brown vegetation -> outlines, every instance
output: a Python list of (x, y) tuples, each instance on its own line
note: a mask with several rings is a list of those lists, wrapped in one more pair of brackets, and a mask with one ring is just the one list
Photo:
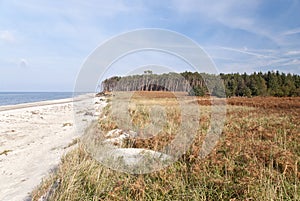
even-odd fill
[[(189, 150), (176, 162), (163, 170), (143, 175), (132, 175), (115, 171), (103, 166), (93, 159), (89, 155), (82, 146), (68, 154), (63, 159), (56, 173), (50, 176), (33, 194), (33, 199), (36, 200), (50, 188), (57, 180), (61, 183), (50, 197), (50, 200), (296, 200), (300, 199), (300, 98), (281, 98), (267, 97), (245, 98), (227, 98), (227, 113), (225, 125), (220, 141), (210, 154), (204, 159), (199, 158), (199, 152), (210, 123), (210, 98), (196, 98), (201, 108), (200, 126)], [(129, 109), (136, 125), (141, 127), (148, 123), (147, 106), (160, 105), (166, 103), (169, 108), (167, 116), (168, 124), (158, 135), (147, 138), (133, 138), (128, 140), (125, 147), (146, 148), (160, 151), (163, 146), (169, 143), (180, 124), (180, 111), (176, 110), (178, 99), (182, 100), (189, 104), (194, 103), (195, 97), (188, 97), (184, 94), (176, 94), (176, 98), (169, 92), (134, 92), (130, 99), (137, 104), (141, 104), (141, 107), (133, 107)], [(109, 105), (103, 112), (107, 118), (99, 123), (102, 130), (109, 130), (119, 127), (110, 116)], [(120, 96), (115, 96), (121, 100)], [(174, 106), (174, 110), (169, 109)]]

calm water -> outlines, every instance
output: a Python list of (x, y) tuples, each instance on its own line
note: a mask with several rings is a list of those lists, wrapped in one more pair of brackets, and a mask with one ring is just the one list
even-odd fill
[(35, 102), (48, 100), (52, 100), (69, 98), (73, 97), (73, 92), (0, 92), (0, 106), (3, 105), (12, 105), (24, 103)]

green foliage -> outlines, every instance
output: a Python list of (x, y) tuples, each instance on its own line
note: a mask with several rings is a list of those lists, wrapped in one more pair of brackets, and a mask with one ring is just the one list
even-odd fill
[(264, 73), (260, 72), (251, 74), (251, 75), (235, 73), (233, 74), (221, 74), (221, 76), (224, 81), (226, 95), (229, 97), (234, 96), (244, 96), (248, 97), (255, 96), (276, 96), (280, 97), (293, 96), (299, 96), (298, 90), (300, 86), (299, 83), (300, 77), (299, 75), (295, 75), (280, 73), (278, 71), (274, 72), (268, 71), (270, 72)]
[(212, 94), (214, 96), (216, 96), (220, 98), (224, 98), (225, 96), (224, 88), (220, 85), (216, 85), (213, 89)]
[(193, 86), (193, 88), (189, 91), (189, 95), (192, 96), (204, 96), (205, 94), (205, 93), (204, 89), (198, 86)]
[(144, 74), (151, 74), (154, 73), (150, 70), (146, 70), (145, 69)]
[[(258, 72), (260, 73), (254, 73), (249, 75), (245, 73), (243, 74), (236, 73), (215, 75), (195, 72), (169, 73), (159, 74), (154, 74), (149, 70), (142, 75), (136, 75), (121, 77), (114, 77), (104, 80), (101, 88), (105, 91), (152, 91), (180, 91), (187, 92), (191, 95), (199, 96), (203, 96), (208, 92), (215, 96), (222, 97), (242, 96), (246, 97), (259, 96), (275, 96), (279, 97), (296, 96), (300, 96), (299, 87), (300, 89), (300, 76), (270, 71), (266, 73)], [(219, 83), (221, 79), (224, 83)]]

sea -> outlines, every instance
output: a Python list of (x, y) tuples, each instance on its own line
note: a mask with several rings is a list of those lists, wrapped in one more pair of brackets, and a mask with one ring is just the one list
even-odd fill
[(36, 102), (50, 100), (55, 100), (59, 99), (72, 98), (73, 96), (73, 92), (0, 92), (0, 106), (9, 105), (14, 105), (24, 103)]

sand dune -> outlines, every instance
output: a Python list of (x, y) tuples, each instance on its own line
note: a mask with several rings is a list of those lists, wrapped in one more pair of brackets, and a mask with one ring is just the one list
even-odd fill
[[(62, 155), (72, 147), (67, 146), (72, 143), (72, 140), (77, 138), (81, 135), (84, 128), (95, 116), (92, 115), (96, 108), (90, 108), (90, 102), (86, 108), (83, 103), (81, 113), (82, 117), (82, 121), (74, 120), (73, 102), (72, 99), (63, 99), (57, 100), (34, 103), (23, 104), (12, 106), (4, 106), (0, 107), (0, 194), (0, 200), (22, 200), (27, 199), (30, 192), (40, 183), (42, 178), (48, 174), (59, 162)], [(97, 105), (101, 108), (105, 105), (104, 100)]]

